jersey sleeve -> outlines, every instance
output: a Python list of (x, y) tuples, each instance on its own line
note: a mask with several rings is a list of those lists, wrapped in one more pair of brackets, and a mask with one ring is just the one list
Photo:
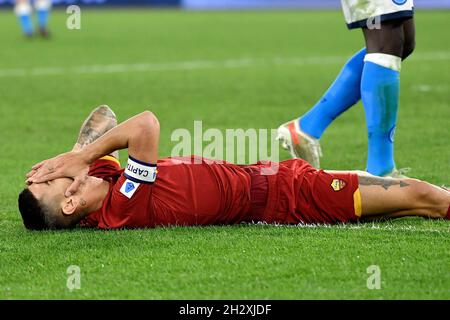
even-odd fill
[[(101, 228), (119, 228), (123, 227), (134, 228), (151, 227), (153, 222), (151, 218), (151, 200), (154, 180), (153, 173), (156, 175), (156, 169), (153, 165), (141, 163), (141, 167), (137, 171), (136, 166), (130, 166), (130, 162), (135, 165), (138, 160), (129, 158), (127, 167), (121, 175), (113, 187), (109, 198), (107, 199), (108, 203), (104, 204), (108, 209), (104, 213), (104, 225), (100, 225)], [(150, 172), (143, 172), (148, 169)], [(152, 179), (148, 178), (152, 175)]]
[(120, 166), (120, 162), (115, 158), (111, 156), (105, 156), (99, 159), (98, 159), (90, 166), (88, 175), (90, 176), (94, 176), (100, 178), (104, 178), (113, 174), (121, 169)]

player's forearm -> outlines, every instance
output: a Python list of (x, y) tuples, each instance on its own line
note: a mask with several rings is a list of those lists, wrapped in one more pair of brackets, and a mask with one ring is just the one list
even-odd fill
[(86, 146), (81, 152), (88, 163), (91, 163), (101, 157), (109, 154), (114, 151), (128, 148), (130, 153), (140, 158), (139, 160), (153, 163), (157, 163), (157, 155), (159, 139), (159, 123), (156, 117), (150, 112), (146, 111), (131, 118), (110, 130), (92, 143)]

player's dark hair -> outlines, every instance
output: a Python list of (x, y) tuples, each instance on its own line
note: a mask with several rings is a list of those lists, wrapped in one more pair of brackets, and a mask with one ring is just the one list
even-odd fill
[(52, 214), (52, 210), (37, 199), (29, 189), (25, 188), (19, 195), (18, 202), (19, 210), (22, 216), (23, 222), (26, 228), (30, 230), (59, 229), (66, 227), (65, 223)]
[(25, 188), (19, 195), (18, 202), (19, 210), (22, 216), (23, 222), (26, 228), (30, 230), (42, 230), (47, 228), (45, 220), (45, 215), (44, 211), (39, 202), (29, 189)]

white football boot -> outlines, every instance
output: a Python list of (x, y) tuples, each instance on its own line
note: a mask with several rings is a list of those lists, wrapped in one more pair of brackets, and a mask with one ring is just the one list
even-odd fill
[(307, 134), (301, 130), (298, 119), (296, 119), (281, 125), (277, 130), (277, 138), (281, 143), (282, 147), (290, 152), (293, 158), (300, 158), (306, 161), (316, 168), (320, 168), (320, 158), (322, 153), (319, 140)]

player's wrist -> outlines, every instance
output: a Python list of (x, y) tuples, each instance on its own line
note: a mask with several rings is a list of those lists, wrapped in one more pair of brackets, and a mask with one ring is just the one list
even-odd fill
[(89, 145), (87, 146), (81, 150), (77, 151), (78, 154), (82, 162), (86, 164), (87, 165), (91, 165), (99, 156), (96, 155), (94, 150)]

